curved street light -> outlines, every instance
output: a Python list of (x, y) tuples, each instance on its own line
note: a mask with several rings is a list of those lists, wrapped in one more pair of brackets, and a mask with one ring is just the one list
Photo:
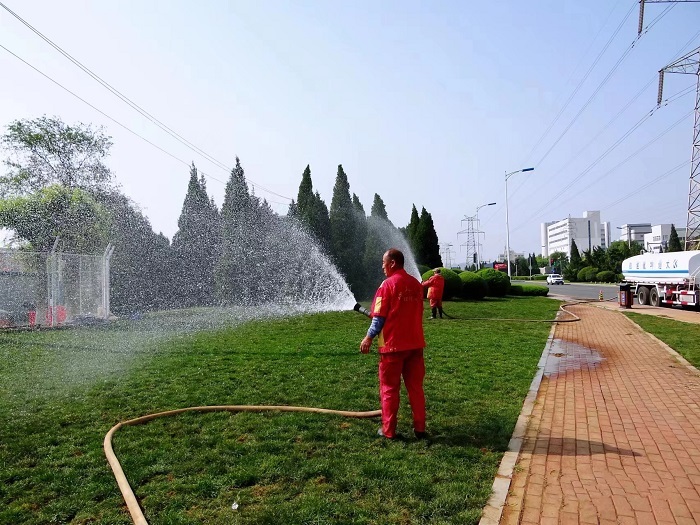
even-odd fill
[(511, 277), (510, 252), (509, 237), (509, 227), (508, 204), (508, 179), (513, 175), (517, 173), (524, 172), (533, 171), (534, 167), (527, 168), (521, 169), (505, 174), (505, 191), (506, 213), (506, 221), (507, 235), (506, 240), (507, 262), (507, 270), (509, 278)]
[(477, 232), (476, 247), (476, 253), (477, 257), (476, 266), (476, 271), (480, 270), (480, 262), (479, 239), (478, 234), (479, 236), (479, 224), (478, 213), (481, 208), (498, 204), (495, 202), (490, 203), (477, 206), (476, 211)]

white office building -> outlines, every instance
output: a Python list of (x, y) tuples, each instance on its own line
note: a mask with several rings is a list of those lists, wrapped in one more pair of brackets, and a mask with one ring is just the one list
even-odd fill
[(562, 252), (570, 257), (571, 242), (575, 242), (580, 253), (587, 250), (591, 250), (595, 247), (607, 248), (611, 243), (610, 222), (600, 222), (600, 211), (585, 211), (582, 218), (571, 217), (561, 220), (541, 224), (541, 253), (543, 257), (548, 257), (555, 252)]
[[(637, 242), (644, 247), (645, 236), (653, 231), (651, 223), (638, 223), (634, 224), (628, 223), (616, 228), (620, 229), (620, 240), (628, 243), (633, 242)], [(669, 226), (669, 233), (670, 231), (670, 224)]]
[[(648, 252), (655, 253), (666, 252), (671, 230), (671, 224), (660, 224), (652, 227), (650, 232), (643, 235), (643, 247)], [(686, 228), (675, 228), (682, 248), (685, 244)]]

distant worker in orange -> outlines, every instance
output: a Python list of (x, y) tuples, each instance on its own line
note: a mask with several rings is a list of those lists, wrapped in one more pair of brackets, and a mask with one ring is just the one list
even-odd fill
[(432, 313), (430, 319), (436, 319), (436, 315), (439, 311), (440, 318), (443, 318), (442, 300), (445, 282), (444, 278), (441, 274), (441, 269), (437, 267), (434, 271), (434, 275), (422, 283), (423, 286), (428, 288), (427, 297), (429, 300)]

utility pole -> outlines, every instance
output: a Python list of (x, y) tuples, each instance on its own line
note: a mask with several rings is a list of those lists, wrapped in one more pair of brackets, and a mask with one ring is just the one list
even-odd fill
[(662, 100), (664, 76), (665, 72), (673, 73), (692, 74), (697, 76), (693, 134), (687, 215), (685, 250), (692, 250), (700, 240), (700, 47), (694, 50), (665, 67), (659, 71), (659, 85), (657, 101), (657, 106), (661, 105)]
[(475, 264), (475, 259), (477, 252), (477, 244), (476, 246), (478, 232), (475, 226), (477, 220), (475, 216), (468, 217), (466, 216), (461, 222), (467, 221), (467, 228), (458, 232), (458, 236), (461, 234), (466, 234), (467, 236), (466, 242), (459, 246), (466, 246), (466, 262), (465, 269), (468, 268), (473, 264)]

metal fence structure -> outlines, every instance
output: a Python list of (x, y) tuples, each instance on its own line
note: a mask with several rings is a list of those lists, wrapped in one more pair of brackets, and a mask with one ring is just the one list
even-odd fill
[(57, 326), (108, 318), (110, 314), (109, 299), (109, 262), (114, 248), (110, 244), (102, 255), (87, 255), (56, 252), (44, 253), (0, 248), (0, 327), (31, 326)]

